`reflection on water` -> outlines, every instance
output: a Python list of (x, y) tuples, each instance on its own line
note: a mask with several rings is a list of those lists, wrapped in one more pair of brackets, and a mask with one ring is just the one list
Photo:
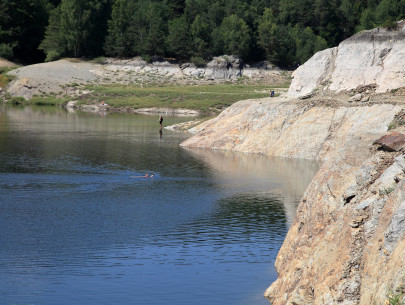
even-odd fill
[(188, 149), (189, 153), (214, 169), (213, 174), (214, 179), (222, 181), (221, 186), (227, 180), (233, 187), (237, 186), (239, 190), (247, 189), (253, 190), (257, 193), (269, 191), (274, 195), (281, 198), (289, 224), (291, 223), (295, 216), (295, 211), (302, 195), (318, 170), (319, 166), (318, 162), (307, 160), (290, 159), (257, 155), (238, 153), (227, 151), (214, 151), (198, 149)]
[[(179, 145), (188, 135), (164, 130), (159, 134), (158, 116), (111, 114), (104, 116), (81, 113), (71, 113), (55, 108), (20, 108), (2, 107), (0, 111), (0, 304), (261, 304), (268, 304), (262, 296), (265, 289), (276, 276), (273, 266), (274, 259), (287, 231), (299, 198), (318, 167), (314, 163), (219, 152), (181, 149)], [(165, 117), (165, 123), (172, 124), (187, 120), (187, 118)], [(154, 178), (133, 177), (154, 173)]]

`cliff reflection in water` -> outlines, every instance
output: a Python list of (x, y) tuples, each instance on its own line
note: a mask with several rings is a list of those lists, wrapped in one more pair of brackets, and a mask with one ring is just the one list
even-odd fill
[(232, 188), (236, 186), (241, 192), (246, 191), (266, 192), (265, 190), (272, 194), (282, 202), (287, 218), (288, 225), (292, 223), (300, 199), (319, 168), (320, 163), (316, 161), (300, 159), (293, 159), (241, 153), (228, 151), (215, 151), (200, 149), (185, 148), (189, 153), (197, 159), (202, 161), (211, 168), (214, 179), (222, 182), (217, 185), (227, 185)]

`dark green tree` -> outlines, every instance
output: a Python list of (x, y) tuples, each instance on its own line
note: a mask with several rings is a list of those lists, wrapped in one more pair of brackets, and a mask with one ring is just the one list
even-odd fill
[(183, 16), (186, 3), (185, 4), (185, 0), (167, 0), (167, 3), (170, 13), (169, 19), (172, 19), (177, 18)]
[(167, 44), (168, 50), (171, 55), (175, 56), (180, 59), (188, 59), (191, 54), (191, 37), (190, 33), (189, 26), (185, 17), (183, 16), (169, 21), (169, 33), (167, 37)]
[(355, 11), (356, 5), (357, 5), (355, 1), (346, 0), (342, 0), (339, 8), (342, 18), (343, 22), (342, 23), (342, 28), (344, 33), (344, 37), (349, 37), (353, 32), (357, 23), (358, 15), (357, 17), (357, 12)]
[(313, 54), (319, 51), (323, 50), (327, 48), (327, 42), (321, 36), (316, 36), (312, 29), (308, 27), (304, 29), (298, 25), (297, 25), (292, 28), (291, 35), (294, 40), (295, 44), (295, 48), (296, 52), (293, 64), (302, 64), (306, 62)]
[(323, 37), (327, 41), (329, 46), (335, 46), (341, 41), (342, 41), (345, 35), (341, 26), (342, 18), (340, 14), (339, 8), (338, 4), (339, 0), (315, 0), (314, 7), (314, 24), (313, 28), (317, 34)]
[(376, 20), (374, 11), (368, 8), (364, 10), (361, 15), (359, 24), (356, 28), (356, 31), (359, 31), (371, 29), (375, 27), (376, 25)]
[(49, 24), (46, 30), (46, 35), (40, 47), (47, 55), (47, 60), (54, 59), (59, 54), (61, 57), (63, 55), (76, 57), (85, 56), (93, 56), (102, 54), (103, 48), (102, 48), (107, 28), (107, 19), (110, 14), (110, 0), (62, 0), (59, 6), (52, 13), (49, 20)]
[(204, 18), (199, 15), (197, 15), (194, 21), (191, 25), (192, 45), (193, 45), (192, 52), (193, 56), (199, 57), (207, 59), (212, 54), (211, 33), (211, 28), (208, 21), (204, 20)]
[(114, 4), (112, 9), (111, 18), (108, 22), (108, 34), (105, 41), (104, 48), (107, 55), (111, 56), (124, 57), (128, 57), (132, 55), (133, 51), (133, 41), (131, 41), (129, 30), (131, 23), (132, 17), (135, 11), (135, 7), (133, 2), (128, 0), (116, 0)]
[(267, 60), (274, 62), (278, 59), (277, 58), (278, 52), (276, 48), (276, 36), (278, 29), (277, 20), (272, 9), (266, 8), (264, 11), (263, 16), (259, 19), (258, 30), (258, 42), (259, 46), (263, 49)]
[(217, 55), (223, 54), (236, 55), (242, 58), (246, 58), (249, 54), (250, 50), (251, 36), (250, 30), (248, 26), (244, 20), (240, 18), (236, 15), (232, 15), (223, 19), (222, 23), (218, 30), (214, 32), (213, 41), (214, 39), (214, 46), (216, 49)]
[(384, 25), (387, 23), (391, 23), (397, 20), (400, 16), (400, 12), (399, 1), (397, 0), (383, 0), (377, 5), (375, 13), (376, 21), (378, 25)]
[(60, 5), (51, 11), (49, 19), (49, 24), (46, 30), (45, 38), (40, 45), (39, 49), (43, 50), (46, 54), (46, 61), (52, 61), (61, 57), (65, 53), (66, 49), (66, 44), (60, 31)]
[(143, 53), (154, 55), (164, 55), (165, 53), (166, 45), (165, 45), (168, 32), (167, 25), (167, 18), (168, 10), (167, 6), (165, 2), (151, 2), (147, 11), (148, 13), (147, 15), (148, 19), (147, 38), (145, 47)]
[(45, 0), (2, 0), (0, 3), (0, 55), (11, 58), (17, 58), (27, 62), (34, 62), (43, 60), (44, 56), (43, 52), (39, 51), (38, 47), (44, 36), (45, 28), (48, 21), (48, 2)]
[(279, 10), (278, 18), (281, 23), (285, 25), (290, 24), (294, 24), (298, 19), (298, 8), (295, 0), (280, 0), (278, 8)]
[(296, 62), (296, 55), (295, 57), (296, 48), (294, 39), (292, 35), (293, 29), (288, 25), (277, 25), (276, 18), (274, 15), (273, 10), (266, 8), (262, 17), (259, 22), (258, 31), (259, 36), (258, 41), (259, 45), (265, 50), (266, 59), (276, 64), (287, 67), (292, 67)]

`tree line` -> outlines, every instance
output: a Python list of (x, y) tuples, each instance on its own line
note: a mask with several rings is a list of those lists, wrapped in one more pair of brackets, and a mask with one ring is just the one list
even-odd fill
[(0, 0), (0, 57), (20, 60), (26, 63), (55, 60), (62, 57), (89, 57), (108, 56), (124, 58), (138, 56), (148, 59), (156, 55), (201, 63), (215, 56), (225, 54), (237, 55), (247, 61), (268, 60), (280, 66), (290, 67), (304, 62), (317, 51), (334, 46), (359, 31), (380, 26), (395, 27), (395, 21), (405, 17), (405, 0)]

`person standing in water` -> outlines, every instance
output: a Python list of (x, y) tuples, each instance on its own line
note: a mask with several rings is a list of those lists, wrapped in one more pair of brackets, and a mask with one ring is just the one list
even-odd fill
[(163, 118), (161, 115), (159, 119), (160, 127), (160, 131), (162, 131), (162, 126)]

